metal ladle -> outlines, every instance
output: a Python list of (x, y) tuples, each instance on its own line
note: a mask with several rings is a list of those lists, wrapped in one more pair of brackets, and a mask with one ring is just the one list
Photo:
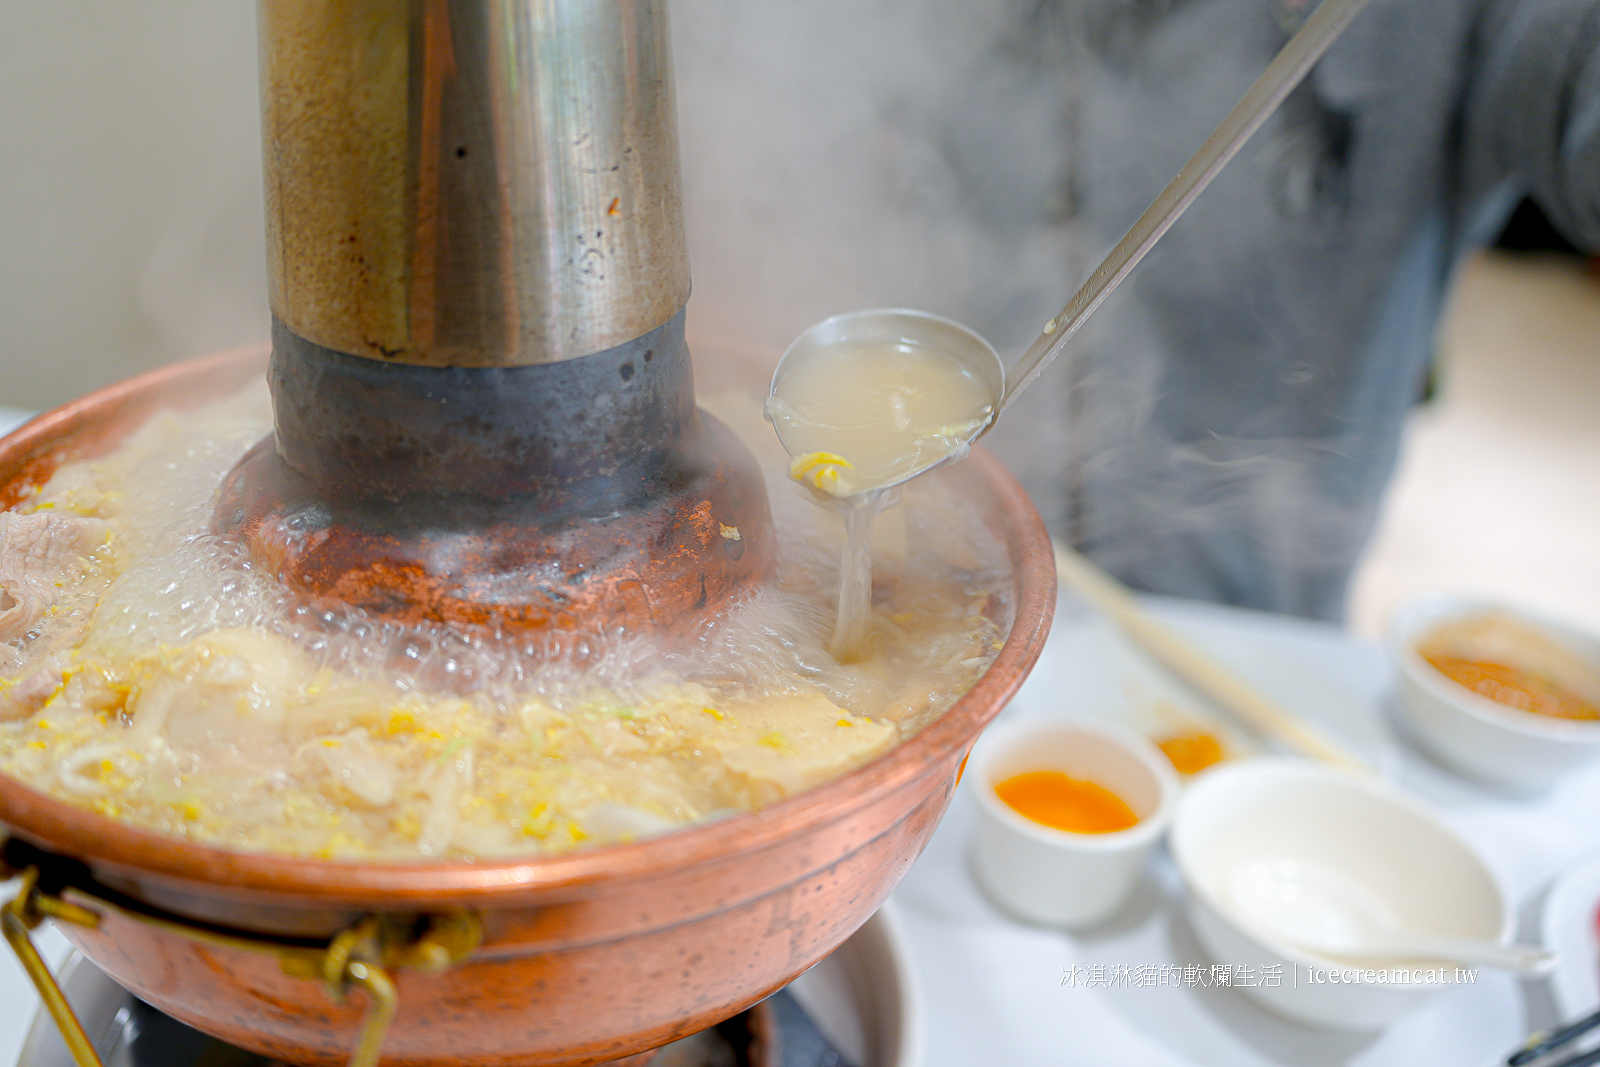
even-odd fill
[[(972, 442), (993, 427), (999, 416), (1065, 347), (1095, 310), (1162, 237), (1302, 79), (1369, 0), (1322, 0), (1300, 30), (1295, 33), (1226, 117), (1056, 316), (1007, 374), (994, 349), (977, 334), (946, 319), (907, 309), (872, 309), (835, 316), (808, 329), (788, 348), (775, 370), (770, 396), (779, 399), (784, 380), (797, 363), (841, 344), (861, 344), (889, 340), (925, 346), (957, 360), (975, 379), (989, 388), (994, 399), (988, 418), (943, 456), (883, 486), (862, 486), (859, 492), (887, 489), (966, 456)], [(792, 456), (805, 451), (790, 445), (779, 426), (778, 437)]]

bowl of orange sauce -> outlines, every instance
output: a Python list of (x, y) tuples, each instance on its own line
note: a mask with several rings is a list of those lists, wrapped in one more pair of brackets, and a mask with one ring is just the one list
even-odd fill
[(1600, 640), (1573, 625), (1496, 602), (1432, 593), (1402, 605), (1391, 618), (1390, 647), (1398, 669), (1395, 711), (1415, 741), (1445, 764), (1480, 781), (1522, 791), (1545, 788), (1564, 773), (1600, 756)]
[(1166, 831), (1179, 790), (1173, 764), (1148, 739), (1127, 730), (1099, 722), (1051, 721), (1014, 724), (986, 733), (975, 748), (968, 777), (980, 814), (971, 852), (974, 875), (981, 888), (1003, 910), (1026, 921), (1042, 925), (1083, 927), (1102, 921), (1119, 909), (1135, 886), (1150, 851)]

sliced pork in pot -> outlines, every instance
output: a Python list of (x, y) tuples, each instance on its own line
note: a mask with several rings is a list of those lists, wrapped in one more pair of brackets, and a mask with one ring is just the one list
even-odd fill
[(63, 588), (76, 576), (84, 559), (107, 543), (111, 527), (102, 520), (73, 515), (44, 512), (20, 514), (0, 512), (0, 603), (0, 641), (12, 641), (27, 634), (61, 597)]

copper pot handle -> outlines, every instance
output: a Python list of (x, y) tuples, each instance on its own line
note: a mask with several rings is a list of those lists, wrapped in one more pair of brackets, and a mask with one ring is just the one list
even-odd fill
[[(0, 839), (0, 876), (20, 876), (19, 893), (0, 910), (0, 926), (61, 1034), (78, 1067), (102, 1067), (101, 1060), (28, 933), (47, 918), (95, 929), (105, 909), (204, 945), (273, 955), (286, 975), (324, 981), (332, 998), (340, 1002), (353, 985), (365, 990), (368, 1006), (348, 1067), (376, 1067), (385, 1036), (398, 1008), (398, 996), (389, 972), (398, 968), (434, 972), (450, 967), (474, 951), (482, 942), (482, 924), (475, 913), (465, 911), (420, 915), (367, 914), (327, 942), (289, 940), (201, 925), (124, 898), (112, 901), (113, 892), (61, 870), (76, 865), (13, 840)], [(45, 869), (52, 891), (39, 887)], [(64, 899), (69, 891), (89, 906)], [(95, 886), (92, 892), (79, 882)]]

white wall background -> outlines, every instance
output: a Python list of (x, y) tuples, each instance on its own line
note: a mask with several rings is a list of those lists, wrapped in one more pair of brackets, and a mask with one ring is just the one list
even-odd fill
[[(1060, 200), (1065, 164), (1061, 71), (1028, 43), (1024, 0), (848, 0), (671, 0), (695, 300), (690, 311), (696, 333), (774, 356), (799, 329), (821, 317), (856, 305), (909, 304), (961, 318), (1003, 345), (1023, 343), (1065, 296), (1072, 267)], [(44, 408), (151, 366), (263, 338), (267, 331), (254, 0), (0, 0), (0, 406)]]
[(0, 3), (0, 405), (44, 408), (154, 365), (265, 337), (267, 326), (262, 218), (254, 3), (236, 0), (5, 0)]

